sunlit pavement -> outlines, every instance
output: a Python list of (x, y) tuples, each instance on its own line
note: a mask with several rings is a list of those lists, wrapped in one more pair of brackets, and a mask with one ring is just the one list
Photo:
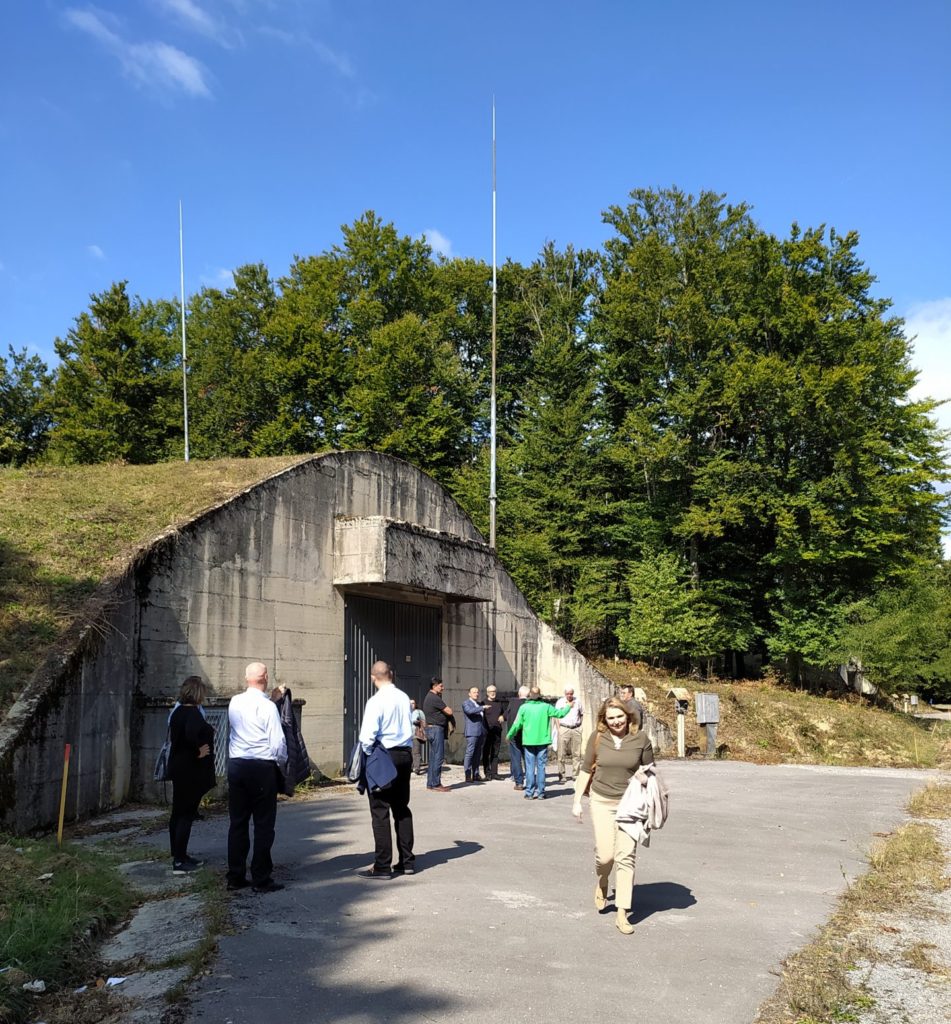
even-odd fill
[[(571, 789), (551, 783), (545, 800), (526, 801), (508, 780), (465, 786), (458, 768), (444, 776), (453, 793), (428, 793), (423, 776), (412, 781), (418, 874), (389, 880), (363, 880), (354, 873), (373, 861), (367, 800), (348, 790), (279, 806), (274, 877), (288, 887), (270, 896), (241, 892), (231, 899), (236, 933), (223, 936), (212, 970), (192, 987), (188, 1019), (217, 1024), (283, 1024), (320, 1022), (521, 1021), (535, 1014), (547, 1024), (583, 1024), (602, 1011), (664, 1024), (694, 1019), (713, 1024), (751, 1021), (760, 1002), (773, 991), (780, 959), (807, 941), (847, 882), (864, 870), (863, 857), (875, 837), (902, 822), (905, 801), (930, 773), (896, 770), (758, 766), (729, 762), (665, 762), (661, 766), (672, 795), (669, 821), (638, 854), (632, 936), (621, 935), (614, 926), (614, 906), (600, 914), (593, 909), (593, 843), (588, 820), (579, 826), (570, 815)], [(191, 848), (224, 871), (227, 819), (197, 822)]]

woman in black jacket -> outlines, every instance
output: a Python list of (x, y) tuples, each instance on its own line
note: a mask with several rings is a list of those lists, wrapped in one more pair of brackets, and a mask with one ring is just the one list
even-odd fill
[(214, 731), (201, 712), (201, 707), (210, 692), (207, 685), (199, 676), (189, 676), (182, 684), (178, 705), (173, 711), (169, 720), (170, 749), (168, 775), (173, 785), (172, 809), (169, 824), (170, 843), (174, 874), (182, 875), (197, 869), (202, 863), (187, 855), (187, 847), (193, 821), (197, 813), (202, 796), (215, 786), (215, 776), (213, 751)]

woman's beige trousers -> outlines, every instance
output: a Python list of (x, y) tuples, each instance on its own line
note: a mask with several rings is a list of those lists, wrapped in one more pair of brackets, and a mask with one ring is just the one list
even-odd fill
[(599, 796), (593, 790), (590, 794), (590, 809), (595, 841), (596, 869), (601, 889), (606, 895), (612, 866), (616, 873), (616, 887), (615, 906), (619, 909), (630, 910), (632, 905), (632, 893), (634, 882), (637, 842), (617, 825), (614, 817), (620, 800)]

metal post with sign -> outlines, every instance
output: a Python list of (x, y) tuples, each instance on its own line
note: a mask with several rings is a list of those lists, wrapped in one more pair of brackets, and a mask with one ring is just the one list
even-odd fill
[(720, 718), (718, 695), (711, 693), (705, 693), (697, 692), (695, 696), (695, 707), (698, 725), (702, 726), (706, 733), (706, 759), (713, 759), (716, 755), (716, 736), (717, 728)]
[(674, 699), (676, 708), (677, 718), (677, 755), (680, 759), (686, 756), (685, 746), (685, 716), (689, 705), (690, 695), (687, 688), (678, 687), (667, 690), (667, 697)]

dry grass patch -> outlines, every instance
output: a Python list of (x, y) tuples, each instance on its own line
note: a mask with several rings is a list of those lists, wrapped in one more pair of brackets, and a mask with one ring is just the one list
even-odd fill
[[(703, 690), (719, 694), (721, 718), (716, 740), (732, 759), (764, 764), (789, 763), (811, 763), (850, 766), (917, 767), (951, 767), (951, 723), (918, 720), (904, 714), (872, 705), (853, 693), (837, 697), (793, 690), (772, 680), (742, 681), (705, 680), (698, 683), (637, 663), (597, 660), (596, 668), (617, 685), (628, 683), (646, 690), (650, 712), (676, 729), (676, 715), (665, 691), (672, 686), (686, 686), (690, 691)], [(684, 726), (687, 750), (703, 751), (706, 745), (691, 709)]]
[(948, 977), (949, 971), (933, 959), (932, 953), (937, 951), (937, 946), (932, 943), (924, 942), (916, 942), (905, 949), (902, 954), (902, 959), (905, 964), (915, 970), (930, 974)]
[(75, 619), (84, 600), (141, 545), (171, 526), (181, 524), (203, 510), (230, 497), (250, 485), (300, 460), (299, 456), (135, 466), (112, 464), (66, 468), (0, 469), (0, 710), (21, 691), (47, 650)]
[[(814, 942), (785, 961), (776, 994), (762, 1007), (754, 1024), (826, 1024), (857, 1020), (857, 1011), (874, 1003), (856, 980), (852, 969), (859, 960), (874, 964), (884, 957), (871, 939), (878, 914), (915, 907), (924, 897), (947, 889), (951, 881), (946, 875), (945, 853), (932, 825), (912, 821), (882, 840), (871, 850), (869, 872), (850, 885), (840, 899), (836, 912)], [(943, 975), (947, 972), (930, 955), (935, 946), (919, 941), (904, 950), (905, 964), (924, 973)]]
[(931, 782), (923, 789), (913, 794), (908, 803), (908, 811), (913, 817), (942, 819), (951, 818), (951, 783), (943, 783)]

